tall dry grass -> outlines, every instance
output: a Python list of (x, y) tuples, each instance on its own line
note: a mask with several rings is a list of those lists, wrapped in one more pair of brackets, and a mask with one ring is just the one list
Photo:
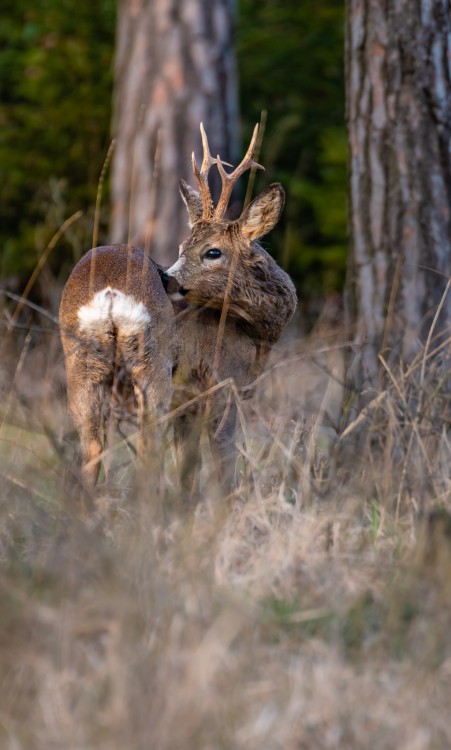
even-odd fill
[(336, 333), (321, 328), (306, 341), (289, 336), (278, 346), (252, 400), (240, 402), (241, 488), (229, 502), (221, 497), (208, 459), (203, 475), (203, 502), (187, 509), (179, 496), (171, 446), (167, 448), (166, 502), (154, 503), (151, 481), (135, 481), (134, 457), (117, 435), (108, 480), (97, 492), (97, 513), (87, 520), (81, 517), (73, 436), (65, 416), (64, 374), (56, 327), (48, 318), (30, 323), (21, 315), (10, 330), (2, 361), (0, 440), (0, 748), (9, 750), (174, 749), (307, 750), (314, 748), (418, 749), (451, 747), (451, 555), (449, 397), (443, 366), (425, 350), (414, 363), (394, 371), (385, 362), (381, 386), (345, 424), (341, 419), (345, 353)]

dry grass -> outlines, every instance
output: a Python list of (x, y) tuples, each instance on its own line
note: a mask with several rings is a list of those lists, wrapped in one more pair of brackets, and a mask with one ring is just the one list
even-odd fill
[(341, 348), (323, 332), (303, 344), (285, 342), (274, 355), (272, 372), (261, 379), (254, 399), (242, 403), (243, 484), (233, 501), (222, 502), (208, 468), (203, 479), (205, 501), (191, 511), (180, 504), (172, 459), (168, 450), (167, 495), (164, 506), (155, 507), (150, 483), (134, 484), (130, 453), (119, 450), (112, 480), (98, 493), (99, 514), (87, 522), (78, 515), (77, 490), (65, 491), (64, 473), (73, 470), (73, 440), (65, 439), (64, 378), (56, 331), (50, 326), (46, 332), (27, 333), (17, 329), (3, 362), (0, 461), (2, 512), (0, 520), (0, 747), (12, 750), (177, 749), (309, 750), (313, 748), (403, 748), (410, 750), (451, 747), (451, 643), (451, 498), (448, 406), (438, 371), (419, 366), (392, 373), (342, 439), (338, 438), (344, 368)]

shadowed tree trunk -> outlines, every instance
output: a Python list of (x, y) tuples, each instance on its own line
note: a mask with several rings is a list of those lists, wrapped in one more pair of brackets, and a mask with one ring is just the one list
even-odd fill
[(178, 182), (181, 177), (192, 183), (191, 154), (194, 148), (199, 165), (202, 157), (199, 123), (204, 122), (213, 156), (220, 152), (222, 159), (233, 163), (237, 149), (237, 107), (234, 52), (232, 38), (234, 0), (122, 0), (119, 9), (117, 35), (116, 76), (113, 130), (117, 139), (112, 174), (112, 242), (128, 241), (148, 248), (157, 262), (170, 265), (177, 256), (179, 243), (186, 235), (186, 210), (178, 193)]
[(446, 0), (348, 0), (347, 19), (347, 108), (350, 156), (350, 225), (352, 249), (348, 280), (349, 316), (354, 326), (353, 335), (359, 355), (353, 374), (359, 386), (374, 383), (378, 368), (378, 353), (382, 351), (386, 358), (411, 359), (424, 343), (441, 300), (442, 308), (433, 332), (449, 336), (451, 321), (451, 292), (442, 300), (451, 271), (451, 4)]

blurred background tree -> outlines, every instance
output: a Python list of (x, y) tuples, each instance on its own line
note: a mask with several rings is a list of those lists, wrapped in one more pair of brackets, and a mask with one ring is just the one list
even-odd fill
[(231, 163), (237, 156), (237, 139), (238, 121), (237, 90), (233, 36), (235, 1), (228, 0), (120, 0), (116, 44), (113, 131), (116, 141), (111, 182), (111, 239), (113, 243), (128, 242), (146, 248), (157, 262), (169, 266), (178, 258), (178, 246), (186, 236), (187, 226), (186, 210), (179, 196), (179, 180), (193, 181), (191, 155), (194, 148), (199, 165), (202, 157), (199, 123), (204, 122), (212, 154), (221, 154), (224, 161)]
[(448, 292), (451, 275), (451, 94), (450, 59), (451, 20), (449, 0), (435, 0), (420, 7), (415, 0), (394, 0), (388, 5), (382, 0), (349, 0), (347, 32), (347, 100), (350, 164), (350, 223), (351, 245), (348, 291), (350, 321), (358, 355), (354, 363), (353, 378), (360, 388), (364, 385), (371, 391), (380, 387), (380, 352), (393, 368), (401, 358), (409, 362), (421, 351), (432, 332), (429, 354), (435, 346), (439, 353), (448, 342), (451, 325), (451, 296)]
[[(116, 13), (116, 0), (100, 0), (91, 4), (80, 4), (72, 0), (39, 0), (32, 6), (24, 0), (5, 0), (0, 35), (0, 90), (2, 105), (0, 116), (0, 209), (1, 275), (27, 275), (61, 222), (81, 207), (85, 218), (73, 225), (50, 259), (54, 272), (64, 278), (75, 259), (91, 246), (95, 198), (99, 175), (111, 138), (113, 77)], [(264, 108), (269, 113), (261, 158), (267, 170), (258, 180), (256, 191), (272, 180), (280, 180), (287, 189), (287, 205), (281, 226), (273, 235), (270, 246), (292, 274), (306, 303), (342, 286), (346, 261), (346, 139), (344, 121), (343, 43), (344, 10), (342, 0), (318, 0), (313, 8), (292, 0), (240, 0), (235, 30), (243, 145)], [(109, 241), (108, 223), (110, 211), (105, 197), (99, 240)]]

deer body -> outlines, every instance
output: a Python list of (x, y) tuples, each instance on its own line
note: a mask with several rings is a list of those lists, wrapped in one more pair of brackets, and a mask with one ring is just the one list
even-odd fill
[[(220, 318), (219, 311), (190, 309), (184, 312), (176, 322), (175, 345), (175, 362), (173, 380), (173, 407), (177, 408), (202, 395), (216, 384), (231, 379), (238, 388), (247, 385), (258, 373), (267, 353), (240, 329), (238, 321), (227, 320), (219, 355), (218, 367), (214, 367)], [(189, 408), (184, 408), (182, 414), (174, 418), (174, 435), (177, 452), (182, 489), (187, 496), (196, 495), (201, 459), (201, 432), (205, 421), (207, 428), (212, 452), (218, 470), (219, 478), (227, 491), (233, 486), (236, 456), (235, 445), (236, 401), (228, 386), (218, 389), (211, 398), (211, 413), (206, 418), (206, 404), (210, 402), (204, 398), (199, 399)]]
[[(224, 216), (234, 183), (246, 168), (255, 166), (252, 157), (256, 139), (257, 128), (244, 160), (231, 175), (225, 173), (219, 157), (213, 159), (209, 153), (207, 140), (202, 128), (205, 155), (199, 172), (193, 156), (193, 166), (199, 189), (198, 193), (182, 181), (181, 193), (187, 207), (191, 232), (188, 238), (180, 247), (180, 258), (161, 276), (167, 291), (175, 303), (184, 304), (186, 308), (176, 318), (175, 336), (174, 399), (181, 403), (226, 380), (232, 379), (238, 389), (250, 384), (261, 373), (272, 344), (278, 340), (282, 331), (293, 315), (297, 301), (294, 285), (289, 277), (257, 242), (277, 224), (284, 204), (284, 191), (280, 184), (271, 185), (257, 197), (236, 221), (227, 221)], [(207, 424), (211, 448), (216, 461), (220, 478), (227, 489), (233, 487), (236, 458), (235, 436), (236, 418), (236, 400), (228, 388), (216, 389), (209, 402), (210, 414), (204, 402), (198, 400), (189, 411), (176, 418), (174, 429), (181, 468), (182, 485), (186, 491), (195, 492), (200, 460), (200, 432), (204, 420)], [(208, 170), (217, 163), (224, 186), (218, 204), (214, 209), (208, 186)]]
[(138, 452), (144, 457), (149, 450), (156, 456), (162, 449), (154, 419), (169, 410), (172, 391), (171, 377), (172, 363), (172, 306), (165, 293), (160, 278), (160, 269), (141, 250), (125, 245), (117, 245), (98, 248), (89, 251), (74, 268), (63, 291), (59, 315), (61, 335), (66, 367), (69, 411), (80, 436), (82, 459), (82, 472), (86, 483), (91, 489), (96, 483), (100, 467), (99, 457), (104, 449), (105, 423), (111, 408), (115, 380), (133, 389), (138, 408), (139, 433)]
[[(239, 314), (238, 310), (227, 315), (222, 340), (218, 349), (221, 310), (190, 306), (176, 317), (175, 334), (173, 389), (173, 408), (179, 406), (200, 395), (217, 383), (233, 380), (238, 390), (251, 384), (263, 371), (272, 343), (278, 338), (275, 327), (270, 325), (269, 318), (263, 317), (257, 320)], [(217, 466), (219, 478), (227, 492), (235, 485), (235, 468), (237, 453), (235, 445), (236, 421), (237, 412), (235, 396), (229, 387), (223, 387), (211, 396), (211, 414), (205, 417), (205, 399), (199, 402), (174, 420), (174, 434), (179, 457), (180, 472), (183, 489), (189, 494), (196, 492), (201, 459), (200, 448), (200, 434), (205, 420), (212, 452)], [(281, 320), (288, 321), (287, 308), (291, 312), (295, 303), (294, 291), (287, 278), (284, 285), (290, 296), (287, 307), (275, 325), (281, 329)], [(267, 299), (263, 310), (268, 311), (269, 304)], [(279, 313), (274, 303), (272, 313)], [(215, 357), (219, 363), (214, 367)]]
[[(118, 374), (126, 378), (135, 392), (141, 436), (139, 443), (141, 455), (162, 450), (154, 422), (172, 406), (176, 410), (174, 433), (183, 491), (189, 495), (195, 494), (200, 465), (200, 435), (205, 421), (212, 450), (224, 488), (233, 487), (236, 458), (235, 434), (237, 407), (233, 389), (219, 386), (224, 381), (232, 382), (239, 389), (249, 385), (261, 373), (271, 347), (293, 315), (297, 301), (293, 282), (257, 242), (276, 225), (284, 204), (284, 190), (279, 184), (272, 184), (248, 206), (238, 220), (226, 221), (225, 214), (234, 184), (245, 170), (257, 165), (252, 161), (257, 135), (257, 126), (244, 160), (230, 175), (226, 173), (219, 157), (211, 158), (205, 133), (201, 127), (205, 155), (199, 171), (193, 155), (193, 168), (199, 189), (198, 193), (181, 180), (181, 193), (189, 214), (190, 236), (180, 247), (180, 257), (166, 272), (151, 261), (143, 251), (122, 244), (89, 251), (75, 267), (63, 291), (59, 315), (67, 376), (69, 409), (80, 436), (82, 452), (82, 469), (86, 481), (92, 488), (97, 480), (103, 445), (104, 402), (111, 396)], [(216, 163), (223, 184), (218, 206), (214, 206), (208, 186), (208, 170)], [(207, 389), (212, 394), (207, 399), (202, 396)]]

